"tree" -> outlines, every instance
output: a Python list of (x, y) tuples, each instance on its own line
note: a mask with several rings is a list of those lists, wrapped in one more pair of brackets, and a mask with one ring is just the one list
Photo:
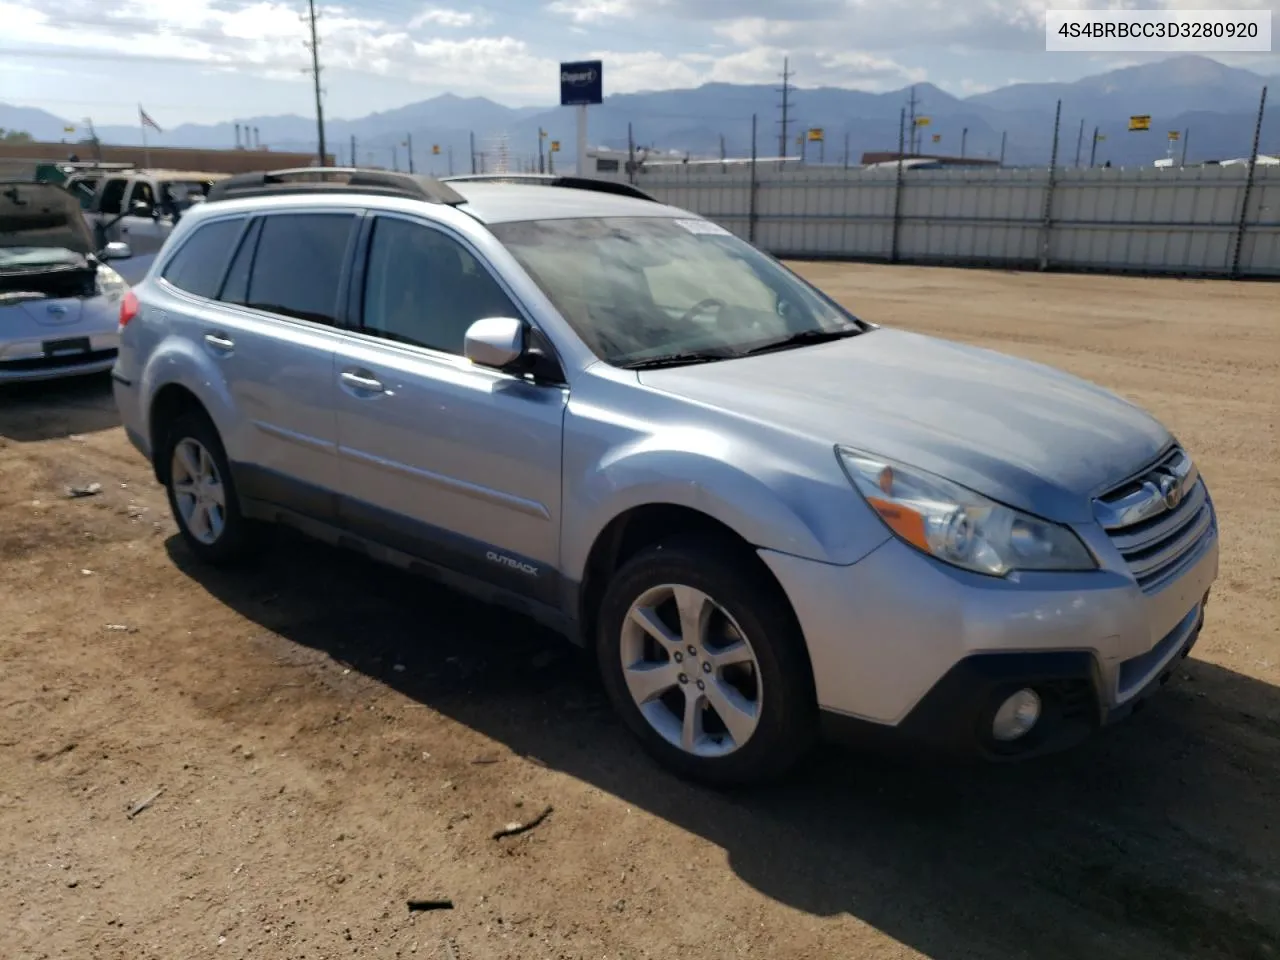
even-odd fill
[(33, 141), (31, 134), (27, 132), (0, 128), (0, 142), (7, 143), (29, 143)]

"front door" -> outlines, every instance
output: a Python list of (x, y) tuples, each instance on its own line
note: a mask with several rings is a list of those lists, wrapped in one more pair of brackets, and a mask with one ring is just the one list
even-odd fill
[(128, 243), (134, 256), (151, 256), (159, 251), (173, 226), (173, 218), (163, 210), (159, 203), (156, 184), (148, 179), (134, 179), (124, 205), (124, 213), (116, 227), (115, 239)]
[(523, 315), (475, 252), (460, 238), (421, 221), (389, 215), (375, 218), (363, 284), (360, 331), (350, 333), (336, 352), (340, 517), (347, 527), (407, 553), (552, 605), (557, 602), (560, 516), (562, 426), (568, 391), (564, 385), (542, 383), (473, 365), (462, 356), (465, 330), (478, 318)]

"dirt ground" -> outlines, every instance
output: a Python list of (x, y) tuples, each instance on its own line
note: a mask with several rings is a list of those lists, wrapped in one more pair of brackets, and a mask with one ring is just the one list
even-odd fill
[[(194, 566), (177, 537), (160, 491), (118, 427), (106, 380), (0, 391), (0, 950), (2, 958), (575, 958), (1163, 958), (1280, 957), (1280, 286), (827, 265), (800, 268), (868, 319), (977, 343), (1060, 366), (1117, 390), (1162, 417), (1196, 456), (1221, 511), (1221, 573), (1195, 655), (1148, 709), (1072, 754), (1018, 767), (943, 770), (892, 758), (829, 751), (786, 783), (748, 793), (716, 794), (678, 782), (652, 766), (610, 715), (585, 658), (532, 624), (351, 556), (282, 536), (253, 569), (218, 575)], [(554, 807), (536, 830), (496, 841), (493, 830)], [(453, 910), (409, 913), (410, 898), (451, 898)], [(99, 495), (69, 500), (67, 485), (101, 483)]]

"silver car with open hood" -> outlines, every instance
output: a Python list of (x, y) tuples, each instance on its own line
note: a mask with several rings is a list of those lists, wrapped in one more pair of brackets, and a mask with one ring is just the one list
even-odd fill
[(25, 181), (0, 181), (0, 383), (22, 380), (38, 380), (105, 372), (113, 366), (117, 352), (120, 303), (129, 286), (105, 261), (130, 257), (128, 245), (114, 242), (97, 251), (76, 198), (57, 185)]

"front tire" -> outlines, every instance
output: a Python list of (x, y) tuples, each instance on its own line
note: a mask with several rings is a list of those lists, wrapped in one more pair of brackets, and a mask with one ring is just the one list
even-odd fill
[(245, 558), (256, 544), (255, 531), (241, 512), (235, 487), (223, 445), (216, 429), (206, 415), (189, 412), (177, 418), (166, 430), (161, 455), (165, 470), (165, 484), (172, 513), (188, 549), (202, 562), (216, 566), (230, 565)]
[(735, 546), (710, 540), (681, 538), (643, 550), (617, 570), (602, 599), (597, 634), (597, 656), (606, 691), (625, 723), (652, 756), (680, 776), (714, 786), (756, 782), (780, 776), (808, 753), (817, 732), (817, 710), (811, 669), (800, 631), (783, 592), (754, 559)]

